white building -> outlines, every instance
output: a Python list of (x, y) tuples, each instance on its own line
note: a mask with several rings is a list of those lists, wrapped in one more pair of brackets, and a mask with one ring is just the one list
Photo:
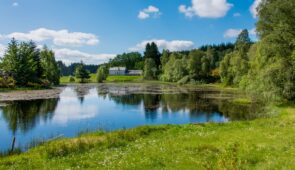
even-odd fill
[(127, 71), (126, 67), (111, 67), (109, 70), (109, 74), (112, 75), (126, 75)]
[(126, 67), (111, 67), (109, 70), (109, 75), (132, 75), (130, 76), (134, 75), (134, 76), (138, 75), (142, 75), (143, 73), (143, 71), (141, 70), (127, 70)]

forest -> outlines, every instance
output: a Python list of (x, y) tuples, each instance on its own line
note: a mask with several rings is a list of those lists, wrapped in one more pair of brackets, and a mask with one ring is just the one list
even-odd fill
[[(130, 69), (143, 69), (144, 73), (143, 77), (147, 80), (158, 80), (170, 82), (178, 82), (179, 84), (194, 83), (209, 83), (220, 82), (226, 86), (238, 87), (245, 90), (249, 93), (254, 95), (258, 95), (268, 100), (287, 100), (291, 101), (295, 99), (295, 29), (294, 10), (290, 4), (292, 0), (284, 1), (276, 1), (270, 0), (262, 3), (259, 7), (259, 17), (256, 26), (258, 41), (253, 42), (249, 37), (248, 29), (244, 29), (237, 38), (234, 44), (207, 45), (190, 51), (172, 52), (164, 49), (161, 54), (156, 44), (152, 42), (147, 44), (145, 51), (141, 58), (139, 53), (130, 53), (119, 55), (108, 63), (109, 66), (125, 66)], [(276, 11), (277, 15), (272, 15), (272, 11)]]
[(60, 78), (60, 73), (57, 62), (56, 63), (54, 52), (45, 46), (40, 50), (38, 49), (36, 45), (33, 41), (27, 42), (19, 42), (14, 39), (12, 39), (3, 57), (0, 61), (0, 69), (1, 73), (0, 82), (0, 87), (13, 88), (17, 86), (28, 87), (48, 87), (52, 85), (58, 85)]

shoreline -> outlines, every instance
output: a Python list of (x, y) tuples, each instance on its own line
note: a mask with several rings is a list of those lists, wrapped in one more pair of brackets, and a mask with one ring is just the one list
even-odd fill
[(0, 102), (5, 103), (5, 102), (22, 101), (35, 100), (46, 99), (59, 98), (60, 93), (67, 87), (72, 87), (76, 88), (77, 95), (83, 94), (91, 88), (100, 87), (102, 93), (111, 93), (113, 88), (117, 89), (119, 86), (119, 90), (125, 93), (132, 94), (141, 94), (139, 93), (148, 94), (146, 93), (153, 94), (167, 93), (171, 94), (184, 93), (188, 93), (192, 91), (201, 91), (206, 90), (214, 92), (218, 91), (233, 92), (238, 90), (234, 88), (223, 87), (218, 84), (198, 84), (194, 85), (194, 84), (181, 85), (174, 83), (165, 82), (157, 81), (147, 81), (145, 82), (116, 82), (94, 83), (87, 83), (83, 84), (73, 83), (63, 84), (60, 86), (53, 87), (50, 89), (23, 89), (25, 90), (19, 89), (7, 89), (7, 91), (0, 92)]

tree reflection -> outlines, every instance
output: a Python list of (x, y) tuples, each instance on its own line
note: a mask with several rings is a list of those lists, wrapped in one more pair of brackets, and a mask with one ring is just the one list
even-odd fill
[[(234, 104), (229, 100), (214, 98), (211, 96), (220, 96), (224, 95), (223, 92), (213, 91), (201, 91), (189, 93), (171, 94), (131, 94), (127, 92), (123, 95), (114, 94), (104, 88), (103, 93), (98, 89), (98, 95), (102, 96), (106, 96), (108, 94), (109, 98), (114, 101), (118, 104), (129, 105), (138, 105), (142, 103), (144, 107), (145, 114), (145, 118), (151, 120), (157, 119), (158, 114), (163, 114), (183, 112), (188, 112), (191, 119), (203, 119), (206, 121), (212, 121), (217, 118), (225, 117), (231, 120), (246, 120), (255, 118), (256, 114), (250, 114), (252, 113), (256, 113), (255, 110), (257, 110), (258, 105), (238, 105)], [(161, 113), (159, 109), (159, 108), (161, 108)]]
[(75, 86), (74, 90), (76, 94), (78, 99), (79, 99), (80, 103), (83, 104), (85, 96), (88, 94), (89, 94), (91, 87), (89, 86), (90, 87), (86, 86)]
[(48, 99), (44, 100), (24, 101), (18, 101), (11, 104), (2, 108), (3, 116), (4, 120), (8, 123), (9, 128), (12, 132), (14, 136), (18, 130), (19, 130), (24, 133), (34, 128), (36, 124), (39, 120), (47, 121), (52, 119), (54, 112), (55, 109), (58, 103), (59, 99)]

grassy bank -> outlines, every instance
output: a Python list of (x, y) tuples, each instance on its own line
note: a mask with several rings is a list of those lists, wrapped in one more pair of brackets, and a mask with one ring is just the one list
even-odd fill
[(215, 124), (211, 123), (196, 125), (180, 125), (150, 126), (108, 133), (97, 132), (83, 135), (77, 138), (69, 139), (63, 139), (51, 142), (35, 148), (24, 154), (7, 157), (0, 159), (0, 169), (68, 169), (77, 168), (120, 169), (217, 169), (246, 169), (250, 168), (263, 169), (278, 169), (295, 167), (294, 157), (295, 153), (295, 105), (277, 107), (275, 109), (280, 115), (269, 118), (258, 119), (253, 121), (235, 122), (223, 124)]
[[(104, 82), (141, 82), (142, 80), (142, 76), (108, 76), (106, 81)], [(72, 83), (76, 83), (78, 82), (76, 79), (76, 82), (70, 82), (70, 76), (64, 76), (60, 78), (60, 83), (63, 84)], [(98, 82), (96, 80), (96, 74), (90, 74), (89, 84), (90, 83), (94, 83)]]

